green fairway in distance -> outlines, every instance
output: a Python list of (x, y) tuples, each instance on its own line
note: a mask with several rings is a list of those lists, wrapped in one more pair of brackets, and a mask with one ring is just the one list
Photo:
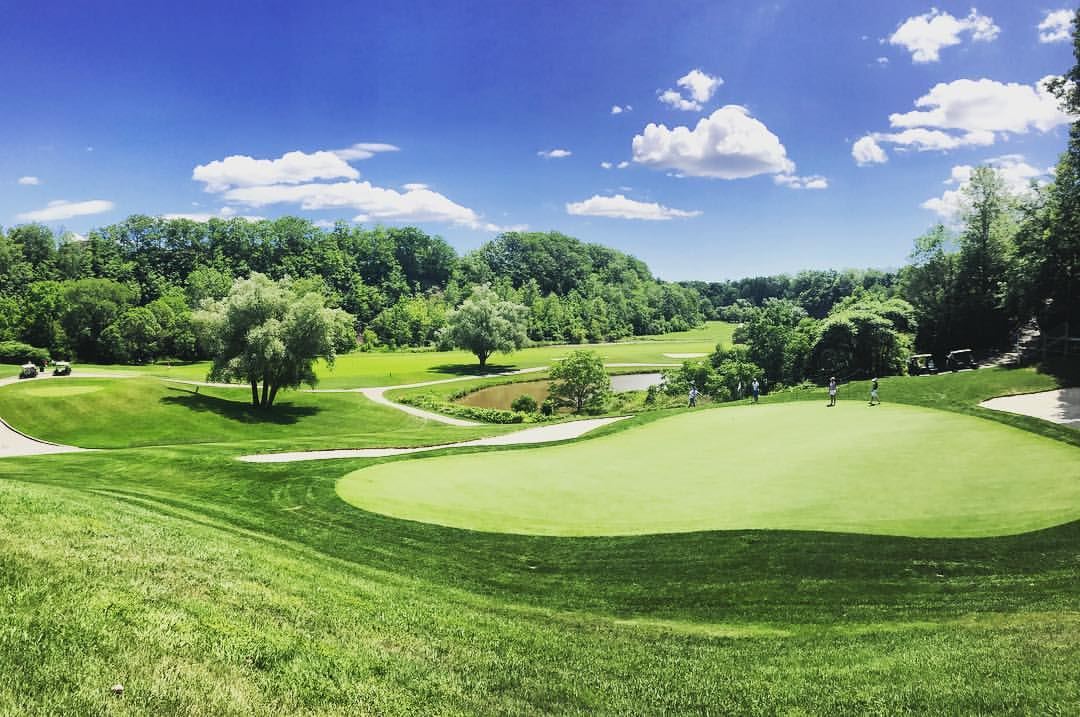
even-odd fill
[(1080, 452), (1074, 447), (987, 420), (911, 406), (890, 405), (871, 408), (848, 402), (831, 409), (819, 404), (802, 402), (770, 406), (738, 407), (688, 413), (591, 440), (557, 446), (398, 461), (360, 469), (340, 479), (336, 490), (345, 501), (369, 511), (413, 520), (475, 530), (565, 536), (644, 534), (729, 529), (797, 529), (930, 537), (967, 537), (1015, 534), (1059, 524), (1080, 518)]

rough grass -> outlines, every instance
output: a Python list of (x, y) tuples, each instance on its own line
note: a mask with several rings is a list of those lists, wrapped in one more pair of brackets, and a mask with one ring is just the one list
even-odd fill
[[(232, 456), (251, 451), (261, 433), (236, 417), (232, 444), (195, 444), (0, 460), (0, 676), (0, 715), (338, 715), (985, 714), (1074, 714), (1080, 695), (1076, 666), (1080, 661), (1080, 522), (1016, 536), (970, 539), (925, 539), (833, 533), (735, 530), (610, 538), (554, 538), (472, 532), (389, 518), (347, 506), (333, 491), (338, 476), (370, 463), (358, 460), (269, 465), (240, 464)], [(1029, 387), (1028, 373), (1005, 372), (978, 380)], [(378, 422), (356, 428), (370, 445), (380, 441)], [(413, 437), (433, 439), (443, 427), (420, 425)], [(324, 437), (270, 440), (283, 448)], [(896, 400), (901, 388), (883, 383), (883, 399)], [(105, 391), (54, 400), (98, 401)], [(107, 694), (115, 681), (128, 688), (119, 700)], [(192, 427), (220, 415), (203, 411)], [(953, 410), (978, 412), (959, 401)], [(952, 398), (964, 389), (946, 385)]]

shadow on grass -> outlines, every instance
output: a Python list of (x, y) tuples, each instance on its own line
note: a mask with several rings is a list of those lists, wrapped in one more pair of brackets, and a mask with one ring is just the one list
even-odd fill
[(505, 373), (517, 369), (516, 365), (509, 365), (489, 364), (482, 369), (480, 368), (478, 363), (472, 363), (468, 364), (445, 364), (434, 366), (430, 369), (435, 372), (460, 376), (481, 376), (491, 374)]
[(1037, 368), (1038, 372), (1054, 377), (1062, 387), (1069, 387), (1080, 386), (1080, 354), (1068, 357), (1052, 357), (1041, 363)]
[(210, 412), (236, 422), (251, 424), (269, 424), (288, 425), (297, 423), (301, 419), (316, 415), (322, 410), (315, 406), (298, 406), (286, 403), (277, 403), (270, 409), (257, 408), (246, 402), (225, 399), (198, 393), (194, 390), (174, 387), (168, 387), (168, 391), (173, 391), (184, 395), (165, 396), (159, 400), (164, 404), (182, 406), (196, 412)]

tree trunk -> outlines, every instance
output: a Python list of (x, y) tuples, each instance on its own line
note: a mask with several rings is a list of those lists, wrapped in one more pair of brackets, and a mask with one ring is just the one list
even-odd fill
[(486, 367), (486, 362), (489, 356), (489, 352), (482, 352), (477, 354), (481, 371)]
[(262, 385), (262, 394), (260, 406), (264, 408), (268, 408), (269, 385), (270, 381), (268, 376), (264, 374)]
[(279, 385), (275, 383), (271, 389), (268, 402), (267, 404), (267, 408), (272, 407), (279, 389)]
[(252, 396), (252, 403), (254, 407), (259, 407), (259, 396), (257, 382), (255, 379), (252, 379), (250, 383)]

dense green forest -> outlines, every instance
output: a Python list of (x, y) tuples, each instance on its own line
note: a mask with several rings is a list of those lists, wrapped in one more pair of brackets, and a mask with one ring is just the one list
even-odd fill
[(253, 222), (237, 219), (204, 222), (135, 216), (89, 233), (85, 239), (68, 234), (55, 236), (46, 226), (31, 223), (0, 233), (0, 341), (18, 341), (49, 350), (55, 356), (91, 361), (142, 362), (164, 357), (190, 359), (205, 357), (192, 325), (191, 313), (206, 301), (223, 299), (236, 279), (255, 273), (306, 283), (355, 318), (359, 346), (419, 346), (435, 343), (449, 311), (460, 304), (478, 285), (490, 284), (501, 298), (528, 306), (528, 337), (534, 341), (594, 342), (687, 329), (703, 321), (698, 293), (676, 284), (657, 281), (644, 263), (618, 251), (554, 233), (506, 233), (461, 257), (443, 240), (412, 227), (363, 229), (340, 224), (326, 231), (299, 217)]

